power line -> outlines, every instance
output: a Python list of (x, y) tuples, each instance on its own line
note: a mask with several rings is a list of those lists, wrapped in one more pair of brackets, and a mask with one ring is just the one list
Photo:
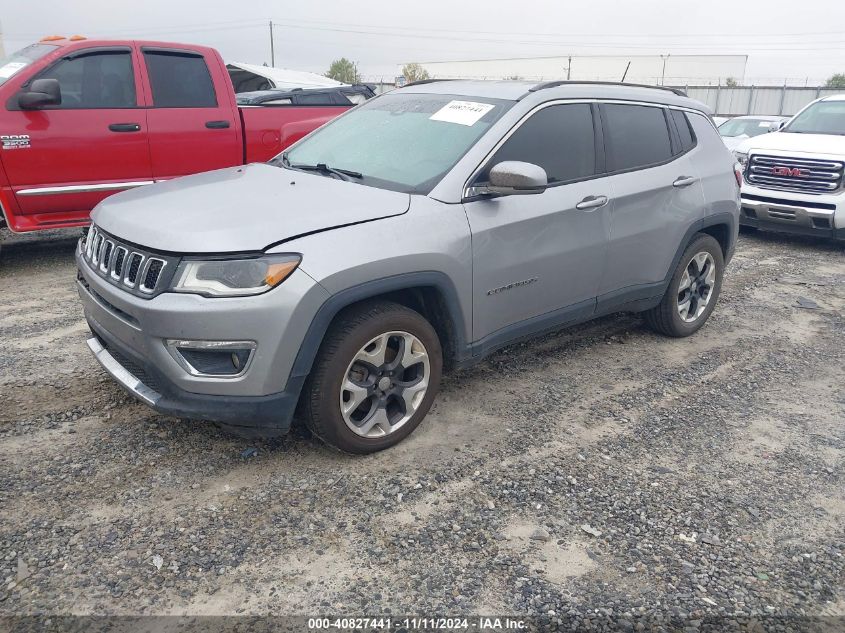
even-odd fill
[[(728, 51), (740, 55), (755, 52), (823, 52), (845, 50), (844, 38), (838, 37), (832, 41), (814, 39), (812, 43), (782, 41), (783, 37), (830, 36), (845, 35), (844, 31), (827, 31), (771, 35), (757, 34), (744, 34), (741, 46), (731, 43), (690, 43), (689, 38), (728, 37), (736, 34), (604, 34), (602, 42), (550, 41), (536, 39), (540, 37), (562, 37), (573, 38), (594, 36), (581, 33), (533, 34), (516, 32), (478, 31), (419, 28), (415, 30), (382, 26), (351, 25), (333, 26), (339, 23), (309, 20), (271, 20), (271, 34), (274, 25), (282, 28), (341, 33), (388, 38), (415, 39), (459, 42), (463, 44), (488, 43), (503, 45), (536, 46), (560, 48), (562, 54), (568, 54), (580, 49), (615, 51), (619, 54), (633, 50), (647, 50), (657, 53), (693, 54), (693, 50), (702, 53)], [(170, 35), (256, 28), (268, 23), (257, 19), (244, 19), (189, 25), (109, 30), (109, 34)], [(685, 43), (664, 41), (653, 44), (647, 44), (609, 39), (614, 37), (633, 39), (658, 37), (667, 38), (688, 38)], [(10, 39), (22, 39), (26, 36), (39, 37), (44, 34), (7, 34)], [(776, 40), (747, 42), (748, 37), (759, 38), (777, 38)], [(484, 37), (466, 37), (480, 35), (502, 35), (503, 39)], [(530, 35), (530, 40), (511, 39), (511, 37)], [(382, 41), (380, 45), (393, 48), (389, 43)]]
[[(331, 22), (307, 20), (280, 20), (272, 22), (281, 27), (384, 37), (395, 37), (447, 41), (573, 47), (605, 49), (643, 49), (656, 50), (658, 46), (627, 41), (609, 40), (614, 37), (636, 40), (662, 38), (687, 40), (682, 43), (663, 42), (660, 46), (686, 50), (717, 47), (721, 50), (738, 48), (732, 43), (689, 44), (689, 38), (732, 37), (738, 34), (666, 34), (603, 34), (601, 43), (571, 41), (578, 38), (594, 39), (594, 35), (581, 33), (535, 33), (423, 28), (412, 29), (370, 25), (342, 24)], [(784, 37), (828, 36), (844, 36), (845, 31), (822, 31), (816, 32), (781, 34), (743, 34), (742, 49), (752, 51), (805, 51), (839, 49), (829, 45), (843, 42), (841, 37), (830, 40), (814, 39), (814, 46), (808, 46), (803, 42), (782, 41)], [(200, 24), (160, 27), (136, 27), (129, 29), (110, 29), (107, 34), (135, 33), (157, 35), (202, 32), (251, 28), (260, 26), (262, 22), (257, 19), (245, 19)], [(15, 38), (38, 37), (44, 34), (20, 33), (10, 36)], [(565, 37), (570, 39), (566, 42), (537, 39), (548, 37)], [(503, 38), (466, 37), (466, 35), (499, 35)], [(747, 42), (747, 38), (768, 38), (768, 41)], [(530, 40), (511, 39), (514, 36), (531, 36)], [(444, 34), (461, 34), (452, 37)]]
[[(737, 44), (700, 44), (671, 45), (664, 43), (653, 45), (632, 44), (621, 42), (586, 43), (578, 42), (555, 42), (532, 40), (505, 40), (485, 38), (473, 38), (418, 34), (408, 32), (394, 33), (388, 33), (363, 29), (353, 29), (305, 26), (287, 22), (273, 22), (276, 26), (290, 28), (330, 32), (348, 33), (369, 36), (409, 38), (445, 41), (458, 41), (466, 43), (481, 43), (514, 44), (580, 48), (654, 50), (671, 46), (678, 50), (699, 50), (705, 48), (712, 50), (716, 47), (720, 50), (738, 50)], [(818, 46), (797, 48), (788, 43), (788, 47), (782, 43), (775, 47), (767, 48), (756, 44), (743, 46), (741, 50), (746, 51), (786, 51), (845, 50), (845, 45), (837, 47), (819, 41)]]
[[(779, 39), (785, 37), (801, 37), (823, 35), (845, 35), (845, 31), (822, 31), (818, 32), (751, 34), (745, 32), (735, 33), (653, 33), (602, 33), (602, 37), (634, 37), (652, 39), (659, 37), (681, 38), (698, 37), (762, 37)], [(439, 33), (500, 35), (511, 35), (537, 37), (582, 37), (592, 39), (596, 37), (594, 33), (574, 32), (542, 33), (532, 32), (465, 30), (448, 29), (421, 27), (415, 27), (415, 31), (423, 31)], [(284, 19), (280, 21), (298, 24), (311, 24), (350, 28), (379, 29), (385, 29), (402, 34), (412, 31), (403, 25), (395, 26), (387, 26), (368, 24), (342, 23), (300, 19)]]
[[(142, 33), (150, 34), (183, 33), (204, 31), (238, 29), (259, 26), (266, 23), (266, 21), (254, 19), (250, 20), (241, 20), (189, 25), (161, 27), (135, 27), (128, 29), (110, 29), (106, 31), (87, 31), (91, 33), (99, 33), (111, 35)], [(7, 31), (6, 35), (16, 39), (35, 38), (43, 37), (46, 33), (14, 33), (10, 35)], [(69, 28), (68, 32), (74, 30)], [(78, 29), (84, 32), (85, 29)]]

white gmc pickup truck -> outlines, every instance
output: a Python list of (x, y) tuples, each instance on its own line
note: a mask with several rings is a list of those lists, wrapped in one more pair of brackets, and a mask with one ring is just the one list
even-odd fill
[(778, 231), (813, 235), (845, 240), (845, 186), (842, 181), (845, 170), (845, 95), (834, 95), (814, 101), (789, 120), (779, 131), (747, 139), (733, 151), (744, 172), (741, 190), (741, 225)]

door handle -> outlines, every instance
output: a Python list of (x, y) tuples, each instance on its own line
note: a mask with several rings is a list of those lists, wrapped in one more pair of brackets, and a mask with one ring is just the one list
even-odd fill
[(136, 123), (113, 123), (108, 126), (110, 131), (117, 132), (137, 132), (141, 130), (140, 124)]
[(205, 127), (211, 129), (223, 129), (231, 127), (229, 121), (223, 120), (218, 120), (216, 121), (209, 121), (205, 123)]
[(673, 183), (673, 187), (685, 187), (690, 185), (696, 182), (697, 178), (693, 177), (683, 176), (679, 176)]
[(607, 204), (608, 200), (607, 196), (602, 195), (596, 196), (592, 195), (584, 198), (583, 200), (576, 204), (576, 209), (583, 210), (591, 210), (602, 207)]

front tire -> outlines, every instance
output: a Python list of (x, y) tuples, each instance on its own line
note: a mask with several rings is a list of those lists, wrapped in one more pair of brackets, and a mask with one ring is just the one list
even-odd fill
[(689, 336), (699, 330), (707, 320), (715, 307), (721, 288), (724, 270), (724, 259), (720, 245), (712, 236), (705, 234), (698, 234), (692, 241), (684, 252), (672, 277), (664, 296), (658, 305), (645, 313), (646, 322), (654, 330), (667, 336), (678, 337)]
[(431, 324), (418, 312), (385, 300), (354, 307), (340, 314), (329, 328), (304, 389), (302, 413), (311, 432), (328, 444), (345, 452), (359, 454), (376, 452), (396, 445), (418, 426), (430, 408), (438, 390), (442, 371), (442, 353), (439, 339)]

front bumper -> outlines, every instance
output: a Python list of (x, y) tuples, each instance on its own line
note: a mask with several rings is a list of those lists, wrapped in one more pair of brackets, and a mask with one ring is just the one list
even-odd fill
[(88, 324), (94, 336), (86, 342), (98, 362), (129, 394), (161, 413), (176, 417), (219, 422), (229, 429), (242, 434), (269, 437), (286, 434), (289, 430), (305, 377), (292, 377), (284, 391), (266, 396), (253, 397), (194, 394), (183, 390), (172, 383), (161, 371), (110, 335), (101, 325), (89, 317)]
[[(277, 435), (288, 430), (305, 375), (293, 375), (293, 364), (314, 314), (329, 294), (300, 269), (276, 289), (258, 296), (226, 299), (208, 298), (187, 294), (163, 293), (151, 299), (137, 297), (107, 281), (89, 267), (77, 250), (78, 281), (77, 286), (87, 320), (96, 337), (88, 343), (98, 360), (114, 379), (136, 398), (163, 413), (173, 416), (214, 421), (243, 428), (261, 429), (263, 435)], [(168, 350), (167, 339), (224, 341), (243, 340), (254, 341), (256, 346), (253, 358), (245, 372), (235, 377), (208, 377), (193, 375)]]
[(760, 188), (744, 182), (742, 187), (740, 225), (788, 233), (807, 235), (836, 239), (845, 239), (845, 194), (815, 195)]

